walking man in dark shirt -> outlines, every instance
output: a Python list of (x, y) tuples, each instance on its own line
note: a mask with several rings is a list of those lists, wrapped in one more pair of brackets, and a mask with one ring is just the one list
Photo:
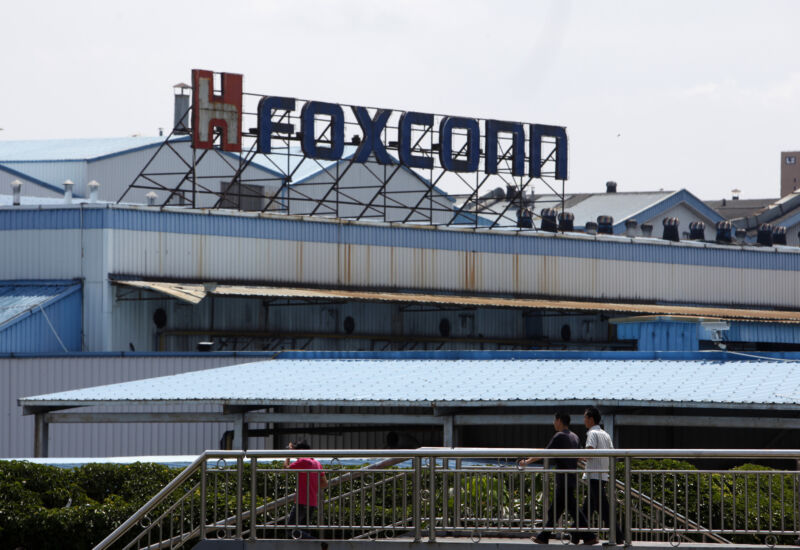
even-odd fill
[[(577, 527), (588, 525), (583, 513), (578, 509), (575, 494), (577, 483), (577, 475), (573, 473), (556, 473), (552, 503), (547, 514), (547, 520), (542, 531), (534, 538), (534, 542), (541, 544), (548, 544), (551, 534), (550, 529), (555, 527), (559, 518), (565, 510), (575, 518)], [(569, 430), (570, 420), (569, 414), (562, 412), (556, 412), (553, 425), (556, 432), (545, 448), (550, 449), (580, 449), (579, 437)], [(577, 470), (577, 458), (558, 458), (553, 460), (556, 470)], [(527, 458), (519, 461), (520, 466), (524, 466), (542, 459), (540, 458)]]

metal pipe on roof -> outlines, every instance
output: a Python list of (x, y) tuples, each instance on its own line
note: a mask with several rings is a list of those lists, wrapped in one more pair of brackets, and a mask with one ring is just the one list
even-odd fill
[(22, 182), (17, 179), (11, 183), (13, 198), (12, 202), (14, 206), (19, 206), (21, 202), (21, 190)]
[(96, 180), (91, 180), (88, 185), (90, 197), (89, 198), (89, 202), (93, 204), (97, 202), (98, 196), (98, 192), (100, 184)]
[(72, 204), (74, 182), (68, 179), (63, 182), (64, 192), (64, 200), (65, 204)]

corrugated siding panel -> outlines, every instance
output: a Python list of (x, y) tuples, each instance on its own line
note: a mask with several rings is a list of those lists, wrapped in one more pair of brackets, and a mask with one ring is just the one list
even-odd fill
[(87, 180), (87, 161), (53, 161), (51, 162), (3, 162), (4, 165), (23, 173), (28, 174), (35, 178), (59, 187), (62, 187), (63, 182), (68, 179), (75, 183), (75, 192), (79, 194), (84, 194), (78, 187), (85, 187)]
[(39, 353), (73, 351), (81, 351), (82, 313), (82, 293), (78, 290), (71, 293), (67, 296), (44, 306), (44, 314), (38, 307), (33, 310), (31, 314), (0, 331), (0, 353)]
[[(23, 396), (180, 373), (252, 361), (248, 358), (203, 356), (181, 357), (77, 357), (0, 359), (0, 457), (32, 457), (34, 426), (33, 416), (22, 416), (22, 408), (17, 405), (17, 399)], [(166, 454), (196, 454), (208, 449), (219, 448), (219, 441), (225, 431), (233, 428), (233, 425), (205, 423), (201, 424), (59, 424), (50, 426), (50, 457), (124, 456)], [(104, 412), (150, 412), (164, 408), (126, 406), (122, 407), (103, 407)], [(209, 409), (188, 405), (167, 408), (174, 412), (192, 412)], [(93, 407), (82, 409), (87, 412), (98, 409)]]

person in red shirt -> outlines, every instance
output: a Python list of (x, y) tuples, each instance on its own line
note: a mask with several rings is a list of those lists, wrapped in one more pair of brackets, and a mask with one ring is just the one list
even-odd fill
[[(314, 473), (301, 470), (323, 470), (320, 462), (313, 458), (300, 458), (291, 463), (290, 458), (286, 458), (284, 464), (285, 468), (300, 470), (297, 475), (297, 488), (295, 496), (295, 503), (288, 518), (288, 525), (301, 526), (309, 526), (314, 520), (318, 506), (319, 487), (326, 488), (329, 484), (324, 472)], [(310, 449), (310, 445), (305, 440), (289, 443), (288, 449), (301, 450)], [(300, 538), (314, 538), (307, 532), (300, 530)]]

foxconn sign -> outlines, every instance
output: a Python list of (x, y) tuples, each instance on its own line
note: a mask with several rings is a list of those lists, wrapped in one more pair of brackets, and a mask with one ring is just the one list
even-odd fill
[[(565, 127), (453, 116), (435, 115), (430, 113), (355, 106), (277, 96), (262, 96), (257, 105), (257, 128), (243, 133), (243, 76), (238, 74), (220, 73), (220, 94), (214, 91), (214, 72), (205, 70), (193, 70), (192, 142), (195, 149), (214, 148), (215, 128), (221, 140), (219, 146), (224, 151), (241, 152), (243, 135), (256, 136), (255, 148), (258, 153), (270, 153), (278, 142), (299, 141), (303, 156), (314, 159), (340, 160), (345, 152), (347, 127), (351, 144), (358, 145), (352, 161), (361, 163), (374, 162), (385, 165), (399, 164), (418, 169), (440, 168), (450, 172), (495, 174), (502, 173), (521, 177), (542, 178), (544, 162), (553, 161), (553, 176), (559, 180), (567, 180), (567, 136)], [(395, 157), (388, 150), (397, 150)]]

